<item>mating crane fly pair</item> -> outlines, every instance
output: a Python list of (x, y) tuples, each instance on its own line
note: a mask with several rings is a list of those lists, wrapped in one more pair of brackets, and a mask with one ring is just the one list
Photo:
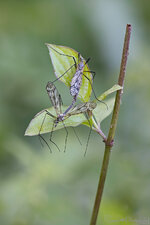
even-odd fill
[[(65, 149), (64, 152), (66, 150), (66, 146), (67, 142), (68, 132), (63, 121), (70, 117), (70, 116), (77, 115), (83, 113), (87, 114), (87, 119), (89, 122), (90, 130), (86, 147), (85, 153), (86, 153), (88, 145), (88, 143), (92, 127), (92, 126), (88, 118), (89, 115), (89, 118), (92, 114), (92, 111), (95, 109), (97, 104), (94, 102), (87, 102), (73, 106), (72, 107), (68, 112), (64, 114), (61, 109), (62, 105), (61, 95), (59, 93), (55, 86), (52, 82), (48, 82), (46, 88), (48, 95), (55, 110), (56, 113), (56, 117), (47, 110), (46, 109), (40, 112), (43, 113), (43, 111), (45, 111), (45, 115), (42, 122), (39, 132), (39, 136), (46, 144), (50, 150), (51, 152), (51, 149), (47, 142), (46, 141), (41, 135), (40, 133), (45, 120), (46, 116), (49, 116), (53, 118), (54, 119), (53, 124), (52, 130), (50, 136), (50, 140), (57, 148), (60, 152), (60, 150), (56, 143), (52, 141), (52, 139), (53, 129), (56, 128), (57, 124), (61, 122), (62, 122), (66, 131), (65, 145)], [(75, 134), (79, 141), (80, 143), (80, 141), (76, 133)], [(38, 113), (36, 116), (39, 115)]]
[[(53, 57), (51, 56), (52, 52), (59, 55), (64, 57), (64, 56), (73, 60), (74, 64), (70, 65), (70, 61), (69, 64), (69, 68), (68, 68), (61, 74), (57, 74), (57, 72), (54, 68), (57, 79), (56, 79), (52, 82), (48, 82), (46, 89), (50, 99), (53, 107), (54, 107), (56, 113), (56, 117), (47, 110), (42, 110), (46, 112), (44, 117), (38, 134), (43, 140), (47, 145), (50, 148), (48, 144), (45, 140), (41, 135), (42, 128), (45, 120), (46, 116), (49, 116), (53, 118), (53, 125), (52, 130), (50, 136), (50, 141), (60, 150), (56, 143), (52, 141), (52, 134), (54, 129), (58, 124), (59, 123), (63, 123), (63, 125), (66, 131), (65, 145), (65, 149), (66, 151), (66, 146), (68, 134), (68, 132), (65, 125), (63, 121), (70, 117), (74, 115), (83, 114), (85, 114), (87, 122), (88, 121), (89, 122), (90, 130), (86, 147), (86, 151), (87, 149), (90, 134), (92, 129), (92, 126), (89, 119), (92, 115), (92, 111), (96, 108), (96, 103), (94, 102), (85, 102), (85, 99), (83, 98), (84, 103), (75, 106), (76, 100), (77, 102), (77, 97), (81, 97), (80, 91), (87, 88), (84, 83), (88, 83), (87, 86), (90, 87), (89, 97), (88, 95), (87, 99), (89, 99), (91, 94), (91, 91), (93, 91), (95, 98), (100, 102), (105, 103), (101, 101), (97, 98), (92, 85), (93, 79), (95, 72), (89, 70), (88, 66), (87, 64), (90, 59), (89, 57), (89, 59), (85, 61), (81, 54), (76, 52), (76, 51), (67, 47), (60, 46), (48, 44), (46, 44), (49, 50), (50, 55), (53, 63)], [(64, 77), (68, 76), (68, 73), (71, 73), (71, 76), (69, 77), (70, 81), (69, 83), (71, 96), (73, 97), (72, 102), (63, 113), (61, 109), (62, 105), (62, 101), (61, 96), (56, 88), (54, 84), (55, 81), (60, 80)], [(61, 52), (57, 49), (62, 49), (60, 48), (65, 48), (74, 51), (77, 55), (77, 57), (73, 56), (75, 55), (64, 54), (64, 51)], [(73, 68), (74, 69), (74, 73), (70, 72)], [(63, 64), (63, 60), (60, 66), (60, 68)], [(39, 112), (35, 117), (40, 114)], [(75, 59), (77, 58), (78, 56), (78, 60)]]

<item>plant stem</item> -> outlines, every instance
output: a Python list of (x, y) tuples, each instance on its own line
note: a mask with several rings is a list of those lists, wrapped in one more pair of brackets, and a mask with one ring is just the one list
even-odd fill
[(102, 137), (104, 142), (106, 142), (107, 139), (105, 135), (100, 128), (100, 124), (97, 124), (92, 116), (92, 121), (94, 125), (93, 131), (94, 130)]
[[(112, 117), (109, 131), (107, 139), (105, 143), (105, 150), (104, 155), (103, 162), (100, 174), (99, 182), (96, 195), (95, 201), (92, 214), (90, 225), (96, 225), (97, 219), (98, 214), (102, 197), (107, 172), (109, 161), (111, 149), (113, 145), (113, 141), (117, 124), (119, 111), (120, 107), (121, 98), (123, 91), (123, 89), (117, 91), (116, 96), (114, 108)], [(127, 61), (129, 49), (129, 45), (131, 33), (131, 25), (127, 23), (125, 37), (121, 63), (120, 70), (119, 78), (118, 80), (118, 84), (123, 87), (124, 83), (125, 74), (126, 70)]]

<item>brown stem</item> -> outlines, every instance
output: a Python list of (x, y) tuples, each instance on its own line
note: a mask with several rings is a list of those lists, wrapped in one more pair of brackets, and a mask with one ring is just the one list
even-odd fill
[[(119, 111), (120, 107), (121, 98), (123, 91), (123, 89), (117, 91), (116, 96), (114, 108), (112, 117), (109, 131), (107, 139), (105, 143), (105, 149), (102, 167), (101, 169), (98, 187), (97, 190), (95, 201), (92, 214), (90, 225), (96, 225), (97, 219), (98, 214), (102, 197), (107, 172), (109, 161), (111, 149), (113, 145), (113, 141), (117, 124)], [(131, 33), (131, 25), (127, 23), (126, 30), (124, 44), (121, 63), (120, 70), (120, 72), (118, 82), (119, 85), (123, 87), (124, 83), (125, 74), (126, 70), (127, 61), (129, 49), (129, 45)]]

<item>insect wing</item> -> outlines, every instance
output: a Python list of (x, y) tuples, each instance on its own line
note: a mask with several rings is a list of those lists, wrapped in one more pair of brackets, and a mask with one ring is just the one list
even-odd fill
[(61, 112), (62, 100), (60, 95), (57, 89), (53, 83), (52, 82), (48, 82), (46, 88), (47, 92), (52, 104), (56, 111), (56, 115), (58, 116)]
[(96, 108), (97, 104), (93, 102), (87, 102), (85, 103), (79, 104), (73, 107), (68, 113), (69, 116), (76, 115), (82, 113), (86, 113), (86, 112), (94, 110)]

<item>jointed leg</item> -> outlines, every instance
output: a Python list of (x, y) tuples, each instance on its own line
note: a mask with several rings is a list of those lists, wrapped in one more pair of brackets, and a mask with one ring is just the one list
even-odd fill
[(62, 77), (70, 70), (71, 70), (71, 68), (75, 66), (76, 69), (77, 67), (77, 65), (75, 57), (73, 56), (61, 53), (52, 47), (50, 45), (51, 50), (52, 49), (59, 54), (63, 56), (70, 57), (73, 59), (74, 63), (74, 64), (61, 75), (56, 79), (53, 81), (53, 83), (58, 80)]
[[(106, 103), (98, 99), (93, 88), (93, 86), (90, 79), (84, 74), (83, 74), (88, 80), (91, 86), (94, 96), (96, 99), (98, 101), (106, 105), (106, 106), (108, 110), (108, 107)], [(86, 72), (88, 72), (87, 70)]]
[[(46, 119), (46, 115), (48, 115), (54, 118), (56, 117), (54, 116), (50, 113), (49, 112), (48, 110), (44, 110), (41, 112), (45, 111), (46, 112), (44, 116), (44, 118), (41, 125), (38, 136), (44, 141), (50, 150), (51, 154), (52, 152), (52, 151), (50, 147), (46, 141), (41, 135), (41, 133), (40, 135), (45, 119)], [(51, 140), (51, 138), (52, 134), (50, 137), (50, 141), (56, 146), (59, 151), (60, 151), (60, 150), (56, 143)], [(53, 131), (53, 128), (52, 129)], [(41, 140), (40, 141), (41, 143)]]
[(90, 60), (90, 58), (88, 58), (85, 63), (85, 66)]
[(74, 64), (61, 75), (52, 82), (53, 83), (58, 80), (62, 77), (74, 66), (76, 65)]
[(49, 47), (59, 54), (65, 56), (73, 58), (75, 65), (76, 68), (76, 61), (74, 56), (69, 55), (61, 53), (52, 47), (50, 45)]
[[(43, 148), (43, 145), (41, 141), (41, 139), (42, 139), (48, 147), (49, 149), (51, 154), (52, 153), (52, 151), (46, 140), (42, 136), (40, 133), (42, 129), (42, 126), (43, 126), (47, 114), (46, 113), (43, 120), (40, 128), (38, 136), (41, 144)], [(41, 139), (40, 138), (41, 138)]]
[(83, 71), (85, 72), (94, 74), (93, 75), (93, 80), (95, 78), (96, 72), (94, 71)]
[(88, 115), (85, 113), (85, 116), (89, 123), (90, 129), (87, 141), (86, 146), (86, 147), (84, 155), (85, 157), (87, 150), (89, 141), (92, 129), (92, 126), (89, 119)]
[(82, 144), (80, 140), (79, 137), (76, 132), (73, 126), (72, 128), (73, 130), (75, 135), (77, 138), (80, 144), (81, 146)]
[(54, 122), (53, 125), (50, 135), (50, 140), (49, 138), (50, 142), (51, 142), (55, 145), (59, 152), (60, 152), (60, 149), (56, 143), (52, 140), (52, 136), (54, 128)]
[(64, 152), (66, 152), (67, 141), (68, 137), (68, 131), (63, 121), (62, 122), (64, 126), (64, 128), (66, 132), (65, 145)]
[[(48, 147), (50, 151), (50, 153), (52, 153), (52, 151), (46, 140), (44, 139), (41, 134), (38, 134), (39, 140), (40, 140), (40, 142), (43, 148), (43, 145), (41, 141), (41, 139), (42, 139)], [(41, 139), (40, 138), (41, 138)]]

